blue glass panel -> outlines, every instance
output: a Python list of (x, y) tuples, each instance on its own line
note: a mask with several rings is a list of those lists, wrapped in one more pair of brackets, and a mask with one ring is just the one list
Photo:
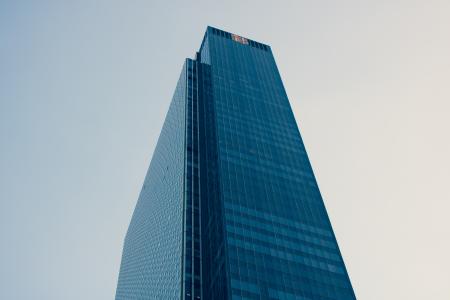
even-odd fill
[(181, 282), (183, 215), (183, 197), (185, 146), (185, 92), (186, 88), (185, 67), (184, 67), (179, 80), (148, 171), (125, 239), (122, 259), (116, 295), (116, 300), (143, 299), (179, 299), (181, 294)]
[(355, 299), (354, 294), (311, 167), (270, 47), (266, 45), (209, 27), (201, 49), (201, 58), (203, 62), (211, 65), (212, 94), (210, 98), (214, 105), (220, 206), (223, 225), (225, 229), (224, 240), (224, 250), (216, 248), (225, 255), (229, 295), (230, 299)]

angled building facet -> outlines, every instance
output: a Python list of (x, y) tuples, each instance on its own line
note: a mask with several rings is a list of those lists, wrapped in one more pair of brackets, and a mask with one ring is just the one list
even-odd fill
[(249, 39), (214, 28), (208, 27), (196, 58), (186, 60), (125, 239), (116, 295), (116, 299), (263, 299), (339, 300), (356, 299), (303, 143), (270, 47)]

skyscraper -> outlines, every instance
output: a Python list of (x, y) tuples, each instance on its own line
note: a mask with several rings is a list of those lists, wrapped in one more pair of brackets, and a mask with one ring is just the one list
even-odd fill
[(295, 120), (270, 47), (264, 44), (208, 26), (196, 59), (186, 59), (128, 230), (125, 240), (116, 295), (116, 299), (296, 299), (307, 300), (356, 299)]

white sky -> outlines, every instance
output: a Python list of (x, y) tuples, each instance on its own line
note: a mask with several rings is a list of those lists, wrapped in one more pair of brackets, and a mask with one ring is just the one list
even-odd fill
[(450, 172), (450, 2), (405, 0), (375, 1), (348, 0), (344, 1), (167, 1), (62, 1), (58, 3), (9, 1), (0, 5), (0, 299), (112, 299), (115, 291), (124, 237), (184, 59), (193, 56), (208, 24), (271, 45), (302, 134), (357, 296), (361, 300), (450, 300), (450, 194), (449, 190)]

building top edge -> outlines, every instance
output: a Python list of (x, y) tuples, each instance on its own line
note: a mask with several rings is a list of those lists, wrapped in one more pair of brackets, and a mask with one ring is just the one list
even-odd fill
[(202, 48), (206, 38), (207, 38), (208, 34), (216, 35), (224, 38), (229, 39), (242, 44), (251, 46), (266, 51), (271, 51), (271, 49), (269, 45), (255, 41), (255, 40), (245, 37), (232, 33), (223, 30), (212, 26), (207, 26), (206, 32), (205, 32), (200, 49), (200, 52)]

